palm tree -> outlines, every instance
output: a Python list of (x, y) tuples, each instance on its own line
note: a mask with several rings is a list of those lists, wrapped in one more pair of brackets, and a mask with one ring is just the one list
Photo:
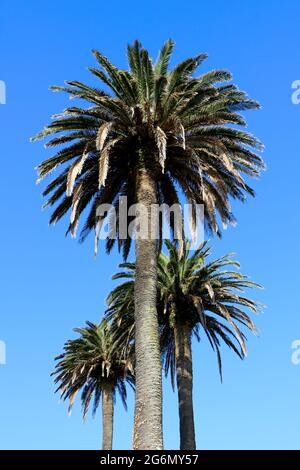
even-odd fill
[[(229, 203), (230, 198), (243, 200), (246, 194), (255, 194), (242, 177), (243, 173), (250, 177), (258, 175), (264, 164), (256, 152), (262, 148), (258, 140), (246, 132), (227, 125), (245, 126), (245, 120), (238, 112), (259, 107), (258, 103), (250, 99), (234, 85), (227, 82), (231, 80), (230, 72), (222, 70), (214, 70), (196, 77), (194, 72), (207, 56), (203, 54), (184, 60), (169, 71), (169, 63), (174, 43), (169, 39), (161, 50), (154, 65), (148, 53), (137, 40), (128, 49), (129, 70), (119, 69), (97, 50), (93, 51), (100, 67), (88, 69), (101, 81), (107, 91), (76, 81), (67, 81), (65, 86), (54, 86), (51, 90), (67, 92), (71, 98), (83, 99), (87, 107), (69, 107), (52, 121), (34, 140), (54, 135), (45, 145), (50, 148), (66, 144), (52, 157), (38, 165), (39, 181), (56, 169), (60, 170), (44, 190), (44, 196), (50, 196), (45, 206), (57, 205), (49, 221), (54, 224), (70, 210), (70, 221), (67, 232), (75, 236), (78, 224), (86, 208), (87, 216), (79, 239), (83, 241), (91, 230), (96, 229), (95, 246), (96, 252), (101, 225), (115, 212), (116, 222), (120, 221), (120, 196), (125, 196), (129, 207), (136, 203), (141, 204), (146, 212), (143, 234), (137, 233), (135, 246), (136, 256), (135, 302), (136, 392), (134, 449), (162, 449), (162, 400), (158, 321), (156, 309), (156, 283), (158, 243), (148, 232), (160, 233), (157, 219), (151, 221), (151, 208), (155, 204), (180, 204), (179, 188), (192, 206), (193, 226), (196, 222), (196, 204), (204, 204), (205, 225), (209, 231), (219, 233), (218, 214), (223, 224), (235, 222)], [(128, 218), (124, 227), (124, 222), (113, 224), (107, 240), (107, 250), (110, 251), (116, 239), (125, 259), (132, 243), (127, 228), (132, 219)], [(98, 210), (111, 203), (113, 207), (108, 215)], [(181, 229), (171, 220), (171, 229), (179, 236)]]
[(134, 385), (132, 348), (129, 344), (125, 347), (111, 332), (107, 323), (95, 324), (88, 321), (86, 327), (73, 329), (81, 336), (77, 339), (69, 340), (65, 343), (63, 354), (54, 358), (58, 361), (52, 375), (56, 375), (55, 382), (59, 384), (57, 389), (64, 400), (69, 400), (69, 412), (71, 411), (76, 395), (82, 390), (81, 398), (84, 418), (86, 418), (92, 398), (94, 397), (93, 410), (94, 416), (102, 397), (102, 450), (112, 450), (114, 403), (117, 390), (126, 409), (127, 394), (126, 389), (126, 383), (133, 387)]
[[(216, 351), (220, 374), (222, 379), (222, 365), (220, 347), (222, 341), (242, 359), (246, 353), (245, 334), (239, 329), (238, 322), (252, 332), (256, 331), (254, 323), (244, 310), (248, 309), (258, 312), (258, 303), (242, 295), (245, 288), (261, 287), (230, 267), (239, 267), (239, 263), (231, 259), (231, 254), (210, 262), (206, 261), (211, 251), (206, 242), (190, 255), (189, 245), (187, 242), (183, 251), (179, 251), (173, 243), (167, 240), (168, 255), (161, 253), (158, 262), (158, 302), (157, 306), (161, 328), (161, 337), (162, 353), (166, 374), (170, 371), (173, 388), (176, 374), (179, 408), (180, 430), (180, 450), (196, 449), (192, 392), (193, 386), (192, 349), (191, 342), (193, 334), (199, 341), (201, 330), (205, 333), (212, 348)], [(132, 338), (134, 329), (133, 300), (135, 268), (134, 263), (124, 263), (120, 266), (127, 269), (116, 274), (114, 279), (127, 278), (128, 280), (114, 289), (108, 298), (109, 307), (106, 313), (107, 320), (112, 320), (112, 330), (127, 331), (128, 339)]]

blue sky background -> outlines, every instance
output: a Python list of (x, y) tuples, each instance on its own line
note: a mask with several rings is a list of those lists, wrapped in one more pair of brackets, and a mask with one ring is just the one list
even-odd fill
[[(216, 257), (233, 250), (242, 264), (242, 270), (266, 287), (256, 295), (267, 307), (257, 321), (262, 335), (249, 339), (249, 356), (243, 363), (224, 349), (224, 383), (220, 385), (215, 358), (206, 341), (194, 348), (195, 382), (194, 396), (198, 445), (200, 449), (300, 449), (299, 421), (300, 367), (291, 364), (291, 342), (300, 338), (299, 279), (299, 147), (300, 107), (291, 103), (291, 82), (300, 78), (300, 58), (298, 50), (300, 39), (300, 4), (297, 0), (256, 2), (248, 1), (181, 2), (177, 1), (79, 2), (53, 0), (49, 2), (3, 0), (1, 4), (0, 35), (0, 78), (7, 84), (7, 105), (0, 105), (1, 205), (0, 249), (1, 253), (0, 338), (7, 344), (7, 365), (0, 365), (0, 449), (98, 449), (101, 442), (101, 415), (82, 424), (79, 401), (71, 417), (67, 416), (66, 404), (60, 404), (49, 375), (53, 368), (53, 357), (60, 352), (64, 341), (72, 336), (72, 328), (83, 324), (85, 320), (98, 321), (104, 309), (104, 299), (113, 284), (110, 279), (121, 258), (115, 250), (109, 258), (102, 249), (94, 262), (92, 237), (83, 245), (64, 237), (65, 223), (49, 228), (47, 211), (42, 212), (41, 186), (35, 186), (34, 166), (48, 155), (41, 143), (30, 144), (28, 139), (46, 124), (52, 114), (59, 112), (68, 104), (67, 96), (47, 91), (50, 85), (63, 83), (65, 79), (76, 79), (92, 83), (86, 68), (95, 64), (90, 49), (98, 48), (119, 66), (125, 67), (127, 43), (139, 38), (154, 56), (168, 36), (176, 41), (173, 63), (199, 52), (207, 52), (209, 57), (202, 69), (227, 68), (233, 73), (235, 82), (264, 105), (261, 111), (248, 113), (249, 129), (266, 144), (264, 156), (269, 169), (254, 184), (258, 198), (234, 206), (239, 226), (227, 229), (221, 241), (212, 240)], [(165, 382), (164, 417), (165, 445), (169, 450), (178, 448), (177, 399)], [(127, 415), (118, 402), (115, 423), (115, 448), (125, 449), (131, 446), (132, 402), (131, 396)]]

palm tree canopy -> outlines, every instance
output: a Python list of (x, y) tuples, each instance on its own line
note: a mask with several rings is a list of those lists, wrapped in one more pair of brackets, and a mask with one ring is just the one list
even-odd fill
[(90, 322), (86, 322), (87, 327), (74, 329), (80, 336), (76, 339), (68, 340), (65, 344), (63, 353), (55, 358), (58, 362), (52, 375), (55, 375), (55, 383), (59, 383), (58, 390), (64, 400), (69, 400), (69, 412), (70, 412), (77, 394), (82, 390), (81, 401), (82, 399), (83, 415), (86, 418), (92, 398), (94, 397), (93, 410), (93, 416), (96, 412), (101, 398), (103, 388), (109, 385), (113, 390), (114, 397), (117, 390), (125, 407), (127, 395), (126, 388), (126, 383), (133, 387), (134, 385), (133, 366), (133, 350), (126, 349), (126, 353), (121, 341), (113, 335), (107, 322), (96, 324)]
[[(196, 76), (196, 70), (206, 58), (206, 53), (187, 59), (170, 69), (169, 63), (174, 43), (169, 39), (160, 51), (157, 61), (153, 63), (147, 50), (136, 40), (128, 49), (129, 70), (119, 69), (97, 50), (92, 51), (99, 66), (89, 68), (90, 72), (98, 78), (107, 91), (76, 81), (67, 81), (65, 86), (54, 86), (51, 90), (67, 92), (71, 97), (84, 100), (86, 107), (69, 107), (49, 124), (33, 140), (51, 136), (45, 147), (60, 147), (56, 154), (38, 165), (39, 181), (57, 169), (57, 173), (43, 192), (44, 196), (51, 195), (44, 206), (56, 206), (49, 223), (54, 223), (60, 219), (70, 210), (70, 222), (67, 232), (75, 236), (79, 220), (86, 208), (87, 217), (81, 232), (81, 240), (103, 220), (97, 216), (97, 208), (102, 204), (113, 204), (118, 215), (120, 196), (127, 196), (128, 206), (136, 203), (136, 171), (141, 167), (146, 169), (155, 177), (158, 204), (179, 204), (179, 188), (193, 208), (192, 215), (195, 220), (195, 204), (204, 204), (205, 222), (208, 230), (220, 234), (218, 214), (223, 224), (235, 222), (230, 207), (230, 198), (244, 200), (246, 193), (254, 194), (242, 175), (257, 177), (263, 167), (263, 161), (257, 153), (263, 147), (257, 139), (238, 127), (247, 124), (239, 112), (260, 107), (258, 103), (248, 98), (247, 94), (229, 82), (232, 74), (225, 70), (215, 70)], [(125, 258), (130, 250), (130, 237), (118, 240)], [(108, 237), (107, 250), (111, 249), (114, 243), (113, 237)], [(116, 239), (119, 234), (117, 225)]]
[[(237, 271), (239, 263), (233, 259), (233, 254), (229, 254), (212, 261), (208, 261), (211, 250), (205, 241), (194, 253), (189, 250), (189, 242), (185, 244), (184, 250), (180, 252), (174, 243), (167, 241), (168, 254), (161, 253), (158, 262), (158, 311), (161, 328), (162, 349), (166, 373), (170, 370), (173, 379), (175, 370), (173, 326), (177, 322), (188, 324), (196, 338), (200, 341), (201, 331), (205, 333), (212, 348), (216, 351), (220, 373), (222, 375), (222, 366), (220, 348), (222, 341), (242, 359), (246, 353), (246, 338), (241, 328), (244, 327), (256, 334), (256, 328), (252, 320), (246, 311), (258, 312), (260, 308), (259, 303), (244, 296), (245, 289), (262, 287), (260, 285), (250, 281), (248, 277)], [(106, 314), (106, 318), (113, 321), (113, 328), (127, 333), (128, 337), (132, 339), (134, 326), (134, 303), (133, 299), (135, 263), (123, 263), (119, 266), (126, 269), (114, 275), (114, 279), (128, 279), (113, 290), (107, 299), (108, 307)]]

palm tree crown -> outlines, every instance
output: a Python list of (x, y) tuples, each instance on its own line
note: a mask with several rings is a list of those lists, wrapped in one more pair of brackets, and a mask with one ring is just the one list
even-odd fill
[[(59, 134), (50, 139), (46, 146), (51, 148), (67, 144), (52, 157), (38, 165), (39, 181), (59, 167), (60, 172), (47, 186), (43, 194), (50, 197), (44, 206), (57, 205), (49, 221), (53, 224), (71, 210), (68, 232), (75, 236), (81, 214), (88, 207), (87, 217), (81, 232), (81, 240), (102, 221), (96, 216), (99, 204), (112, 203), (118, 215), (120, 195), (128, 196), (128, 206), (136, 202), (136, 177), (138, 169), (144, 168), (155, 178), (158, 203), (172, 205), (179, 202), (178, 189), (179, 187), (191, 205), (204, 204), (206, 227), (211, 231), (220, 233), (217, 218), (219, 213), (223, 224), (234, 221), (229, 202), (230, 197), (243, 200), (246, 193), (254, 194), (241, 175), (257, 176), (264, 165), (256, 151), (262, 148), (258, 140), (248, 133), (235, 127), (246, 125), (240, 111), (258, 108), (258, 103), (250, 99), (234, 85), (227, 82), (231, 80), (230, 72), (222, 70), (214, 70), (196, 77), (194, 73), (207, 56), (203, 54), (184, 60), (169, 71), (169, 63), (174, 43), (169, 39), (160, 51), (157, 61), (153, 64), (146, 49), (137, 41), (128, 48), (129, 70), (120, 70), (98, 51), (93, 51), (100, 67), (88, 69), (110, 92), (75, 81), (67, 81), (65, 87), (55, 86), (51, 90), (68, 92), (71, 98), (80, 98), (91, 106), (85, 107), (69, 107), (61, 114), (55, 116), (53, 121), (33, 139)], [(129, 251), (131, 241), (129, 237), (120, 241), (125, 258)], [(107, 241), (108, 251), (114, 245), (114, 238)]]
[[(158, 260), (158, 301), (157, 306), (160, 324), (162, 347), (166, 373), (170, 370), (173, 383), (175, 367), (174, 346), (174, 334), (173, 330), (176, 323), (187, 324), (199, 341), (202, 330), (204, 332), (217, 355), (220, 374), (222, 374), (222, 366), (220, 348), (222, 341), (229, 347), (242, 359), (246, 353), (246, 337), (239, 325), (243, 326), (255, 333), (256, 328), (252, 320), (245, 310), (249, 310), (255, 313), (259, 311), (259, 304), (244, 295), (245, 289), (259, 287), (260, 285), (250, 281), (248, 277), (233, 269), (239, 267), (239, 263), (232, 259), (233, 253), (209, 262), (207, 259), (212, 252), (205, 241), (197, 250), (190, 254), (189, 243), (185, 243), (184, 251), (180, 252), (174, 243), (167, 241), (168, 254), (161, 253)], [(134, 327), (134, 287), (135, 263), (123, 263), (119, 266), (126, 269), (113, 276), (114, 279), (129, 279), (115, 288), (110, 294), (107, 300), (108, 306), (106, 313), (106, 318), (113, 321), (113, 329), (118, 329), (132, 339)]]
[(173, 327), (175, 323), (187, 324), (199, 341), (201, 329), (205, 332), (210, 344), (217, 354), (220, 374), (222, 378), (222, 366), (220, 350), (220, 339), (242, 359), (246, 353), (246, 338), (239, 325), (243, 326), (255, 333), (256, 328), (251, 318), (245, 311), (249, 309), (255, 313), (259, 310), (259, 303), (244, 296), (245, 289), (261, 286), (250, 281), (247, 277), (233, 268), (239, 268), (239, 263), (232, 259), (233, 253), (209, 262), (207, 258), (212, 252), (205, 241), (190, 257), (188, 244), (181, 255), (173, 244), (167, 241), (168, 256), (162, 254), (160, 259), (159, 282), (159, 297), (163, 314), (167, 316), (167, 321), (164, 321), (163, 344), (167, 345), (165, 353), (165, 359), (166, 373), (170, 366), (172, 372), (174, 368), (174, 350), (172, 342)]
[(120, 342), (111, 332), (109, 327), (106, 322), (98, 325), (87, 321), (87, 326), (83, 328), (77, 328), (73, 330), (81, 336), (79, 338), (67, 341), (65, 345), (63, 354), (56, 357), (57, 363), (54, 371), (52, 375), (55, 375), (55, 383), (59, 384), (57, 389), (60, 393), (62, 398), (69, 401), (69, 412), (70, 412), (77, 394), (82, 391), (81, 397), (83, 409), (83, 416), (86, 418), (92, 398), (94, 397), (93, 410), (93, 415), (95, 414), (101, 399), (102, 393), (105, 388), (111, 387), (114, 398), (117, 390), (126, 409), (126, 383), (133, 387), (134, 385), (133, 366), (133, 353), (127, 349), (127, 356), (123, 347), (120, 347)]

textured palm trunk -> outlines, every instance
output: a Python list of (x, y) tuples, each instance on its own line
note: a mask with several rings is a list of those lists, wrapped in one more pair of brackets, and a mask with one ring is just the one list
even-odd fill
[(102, 450), (112, 450), (113, 428), (113, 418), (114, 412), (113, 395), (113, 391), (112, 387), (108, 386), (102, 389)]
[[(146, 170), (140, 169), (137, 176), (137, 200), (147, 211), (148, 234), (145, 239), (138, 235), (136, 241), (136, 267), (135, 290), (135, 338), (136, 368), (135, 373), (136, 385), (135, 417), (133, 443), (133, 449), (163, 449), (162, 426), (162, 376), (160, 355), (159, 331), (156, 306), (157, 287), (156, 283), (157, 275), (157, 240), (150, 237), (150, 207), (156, 203), (156, 187), (154, 179)], [(157, 227), (157, 221), (152, 221), (153, 234)]]
[(191, 331), (189, 326), (180, 323), (176, 323), (174, 330), (175, 347), (176, 369), (176, 375), (178, 395), (180, 430), (180, 450), (192, 450), (196, 449), (193, 406), (193, 380), (192, 361), (191, 338)]

